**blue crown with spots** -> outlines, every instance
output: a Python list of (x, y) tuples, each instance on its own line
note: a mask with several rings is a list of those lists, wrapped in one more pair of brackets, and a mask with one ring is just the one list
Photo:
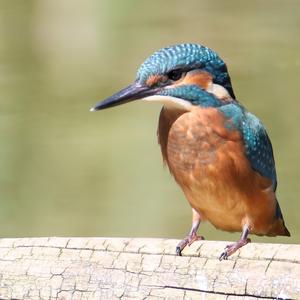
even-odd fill
[(226, 88), (232, 97), (235, 98), (230, 79), (225, 62), (220, 58), (216, 52), (202, 45), (186, 43), (168, 47), (159, 50), (153, 54), (147, 59), (144, 62), (140, 67), (138, 71), (136, 80), (143, 83), (152, 75), (164, 74), (172, 70), (180, 68), (188, 69), (201, 69), (207, 71), (212, 75), (214, 83), (221, 85)]

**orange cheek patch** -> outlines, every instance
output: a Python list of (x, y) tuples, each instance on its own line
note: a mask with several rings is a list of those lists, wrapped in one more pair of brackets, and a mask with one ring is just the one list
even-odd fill
[(164, 76), (158, 75), (152, 75), (147, 79), (146, 84), (151, 87), (152, 86), (156, 84), (161, 81), (164, 81), (165, 80)]
[(212, 77), (209, 73), (205, 72), (191, 72), (191, 74), (187, 74), (187, 75), (181, 83), (182, 84), (192, 84), (197, 85), (203, 89), (208, 89), (209, 87), (212, 83)]
[(170, 87), (173, 87), (183, 85), (196, 85), (203, 89), (207, 90), (212, 84), (212, 76), (208, 72), (198, 71), (192, 71), (188, 73), (187, 74), (183, 79), (179, 80)]

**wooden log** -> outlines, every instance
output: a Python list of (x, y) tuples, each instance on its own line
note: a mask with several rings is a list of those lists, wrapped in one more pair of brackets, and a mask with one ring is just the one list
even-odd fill
[(247, 245), (226, 261), (219, 261), (218, 257), (227, 243), (211, 241), (198, 241), (183, 251), (183, 257), (175, 256), (175, 247), (179, 240), (132, 238), (64, 238), (53, 237), (43, 238), (0, 239), (0, 299), (165, 299), (296, 299), (300, 299), (300, 245), (276, 244), (260, 244), (254, 243)]

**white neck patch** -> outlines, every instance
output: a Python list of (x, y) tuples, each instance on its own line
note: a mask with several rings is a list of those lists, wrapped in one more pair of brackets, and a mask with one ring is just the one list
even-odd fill
[(228, 92), (227, 89), (220, 85), (216, 84), (212, 84), (205, 90), (208, 92), (216, 96), (218, 99), (223, 100), (228, 100), (232, 99), (232, 98)]

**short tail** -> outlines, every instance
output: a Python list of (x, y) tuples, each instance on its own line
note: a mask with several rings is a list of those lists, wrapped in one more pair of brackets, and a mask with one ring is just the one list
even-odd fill
[(272, 236), (278, 236), (276, 235), (283, 236), (290, 236), (290, 233), (285, 224), (283, 216), (278, 202), (276, 198), (276, 209), (275, 220), (272, 227), (267, 235)]
[(289, 231), (283, 223), (283, 225), (285, 230), (283, 235), (286, 236), (291, 236), (290, 232)]
[(282, 219), (277, 219), (273, 224), (273, 225), (267, 235), (270, 236), (290, 236), (290, 232), (289, 231), (285, 225), (284, 220)]

